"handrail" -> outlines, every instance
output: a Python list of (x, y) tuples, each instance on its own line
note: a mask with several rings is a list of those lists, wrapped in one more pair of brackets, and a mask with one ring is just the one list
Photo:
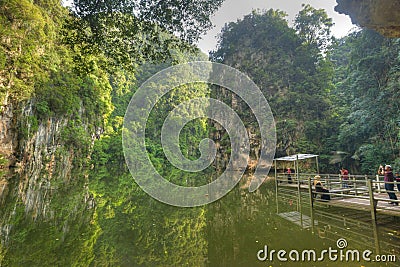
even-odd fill
[[(400, 209), (387, 203), (392, 202), (400, 204), (400, 200), (394, 200), (387, 197), (385, 198), (378, 193), (393, 192), (397, 193), (397, 189), (392, 191), (385, 190), (383, 184), (388, 183), (396, 185), (398, 181), (390, 182), (384, 182), (382, 176), (376, 175), (349, 175), (349, 179), (343, 179), (339, 174), (319, 174), (321, 183), (328, 191), (317, 191), (314, 185), (314, 180), (315, 174), (291, 174), (291, 181), (288, 181), (287, 174), (275, 174), (277, 198), (280, 191), (285, 201), (289, 200), (290, 205), (294, 204), (294, 207), (302, 214), (301, 207), (310, 209), (311, 230), (313, 234), (315, 229), (319, 233), (318, 227), (315, 228), (314, 220), (318, 219), (318, 209), (321, 205), (341, 207), (345, 209), (355, 209), (370, 213), (372, 225), (372, 230), (375, 249), (378, 254), (380, 249), (380, 244), (378, 236), (378, 223), (377, 216), (380, 214), (386, 214), (392, 216), (400, 216)], [(315, 202), (316, 195), (320, 195), (322, 201)], [(323, 194), (331, 196), (329, 198), (322, 198)]]
[[(380, 178), (384, 176), (374, 175), (349, 175), (349, 180), (343, 180), (340, 174), (318, 174), (321, 178), (319, 179), (325, 188), (329, 190), (329, 192), (324, 192), (324, 194), (336, 197), (345, 198), (368, 199), (371, 197), (369, 193), (372, 189), (372, 193), (384, 193), (397, 192), (396, 190), (390, 191), (386, 189), (381, 185), (387, 183), (397, 185), (398, 181), (388, 182), (382, 181)], [(304, 174), (303, 173), (296, 175), (291, 174), (291, 181), (287, 181), (288, 174), (277, 174), (276, 178), (278, 182), (290, 183), (295, 186), (306, 188), (308, 184), (308, 180), (310, 179), (312, 187), (310, 193), (314, 195), (322, 194), (315, 190), (313, 185), (315, 174)], [(387, 198), (377, 197), (372, 194), (373, 198), (373, 201), (391, 202), (400, 203), (400, 200), (394, 200)], [(369, 187), (369, 183), (371, 183), (371, 190)]]

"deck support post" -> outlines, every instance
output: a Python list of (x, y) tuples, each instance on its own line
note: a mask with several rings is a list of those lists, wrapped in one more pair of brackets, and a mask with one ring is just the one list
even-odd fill
[(308, 188), (310, 199), (310, 209), (311, 225), (311, 229), (313, 235), (314, 233), (314, 218), (313, 201), (313, 197), (312, 188), (311, 177), (308, 177)]
[(357, 185), (356, 178), (357, 177), (353, 176), (353, 186), (356, 197), (358, 193), (357, 192)]
[(381, 193), (381, 189), (380, 178), (378, 174), (377, 173), (376, 178), (378, 189), (378, 193)]
[(380, 253), (379, 239), (378, 234), (377, 227), (376, 208), (377, 204), (377, 200), (374, 199), (373, 188), (372, 182), (370, 179), (368, 182), (368, 189), (370, 202), (372, 223), (374, 237), (375, 247), (375, 253), (378, 254)]
[(299, 174), (298, 157), (298, 155), (296, 155), (296, 174), (298, 185), (297, 183), (298, 195), (298, 210), (300, 213), (301, 227), (303, 228), (302, 208), (301, 201), (301, 189), (300, 191), (301, 186)]

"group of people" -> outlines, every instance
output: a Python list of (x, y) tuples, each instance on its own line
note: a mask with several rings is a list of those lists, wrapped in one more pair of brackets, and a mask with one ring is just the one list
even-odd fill
[[(381, 165), (378, 170), (378, 174), (384, 176), (385, 189), (390, 199), (395, 201), (390, 202), (391, 205), (399, 205), (399, 204), (395, 191), (395, 180), (397, 183), (397, 189), (400, 193), (400, 177), (399, 173), (393, 174), (393, 170), (390, 164), (385, 166)], [(320, 180), (320, 176), (318, 175), (314, 177), (314, 187), (317, 193), (321, 193), (321, 199), (326, 200), (330, 200), (330, 195), (325, 193), (329, 193), (328, 189), (324, 188)], [(342, 182), (343, 188), (348, 188), (348, 184), (349, 174), (348, 170), (342, 167), (340, 170), (340, 175)]]
[[(397, 183), (397, 189), (400, 193), (400, 177), (399, 173), (393, 174), (393, 170), (391, 165), (380, 165), (378, 170), (378, 174), (384, 176), (385, 189), (390, 199), (395, 201), (389, 203), (392, 205), (399, 205), (399, 202), (397, 202), (397, 197), (394, 190), (395, 188), (395, 180)], [(330, 195), (325, 193), (329, 193), (328, 189), (324, 188), (320, 180), (320, 176), (318, 175), (314, 177), (314, 187), (316, 192), (321, 194), (321, 200), (330, 200)], [(342, 167), (340, 170), (340, 175), (342, 182), (342, 188), (348, 188), (349, 186), (348, 184), (349, 174), (348, 170)], [(292, 183), (292, 179), (291, 176), (292, 172), (290, 168), (287, 168), (285, 172), (287, 175), (288, 183)]]
[(400, 205), (397, 201), (397, 197), (394, 191), (394, 182), (396, 179), (397, 183), (397, 188), (400, 193), (400, 177), (398, 173), (396, 173), (396, 177), (393, 173), (393, 170), (391, 166), (392, 165), (380, 165), (378, 172), (379, 175), (384, 175), (385, 189), (390, 199), (395, 201), (389, 203), (392, 205)]

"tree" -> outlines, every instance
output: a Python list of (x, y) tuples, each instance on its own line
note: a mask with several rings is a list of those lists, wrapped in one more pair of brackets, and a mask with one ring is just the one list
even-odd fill
[(332, 41), (330, 30), (333, 25), (332, 19), (328, 17), (324, 9), (316, 9), (308, 4), (302, 4), (303, 9), (299, 12), (295, 18), (295, 28), (298, 34), (302, 39), (305, 45), (316, 46), (319, 50), (323, 52), (327, 50)]
[(399, 98), (399, 86), (398, 82), (400, 62), (398, 58), (400, 47), (398, 40), (385, 38), (373, 31), (363, 30), (342, 39), (335, 53), (335, 58), (338, 59), (336, 69), (339, 74), (336, 84), (336, 93), (346, 100), (345, 108), (342, 114), (343, 118), (339, 130), (338, 140), (340, 145), (339, 149), (350, 152), (353, 158), (359, 160), (360, 170), (364, 173), (374, 173), (379, 164), (390, 163), (396, 168), (400, 167), (399, 157), (400, 153), (399, 138), (400, 127)]
[(138, 63), (151, 60), (155, 61), (164, 60), (170, 57), (172, 49), (193, 50), (192, 44), (211, 26), (210, 16), (221, 6), (223, 0), (204, 0), (200, 1), (190, 0), (126, 0), (122, 1), (112, 0), (74, 0), (71, 12), (77, 18), (69, 22), (66, 40), (71, 44), (81, 46), (86, 53), (98, 53), (103, 52), (109, 58), (113, 60), (111, 64), (115, 66), (122, 66), (130, 68)]
[[(236, 22), (232, 22), (226, 25), (221, 33), (218, 49), (211, 54), (211, 59), (237, 68), (248, 75), (258, 85), (268, 101), (274, 114), (277, 130), (277, 155), (284, 155), (294, 153), (313, 153), (328, 154), (332, 145), (328, 137), (333, 130), (336, 121), (331, 115), (330, 93), (332, 85), (332, 66), (328, 60), (320, 57), (321, 52), (317, 46), (308, 46), (304, 44), (304, 36), (289, 26), (284, 12), (271, 9), (262, 13), (255, 11)], [(255, 120), (247, 106), (236, 99), (240, 103), (238, 113), (250, 131), (258, 128), (254, 125)], [(229, 94), (216, 93), (217, 98), (231, 104), (236, 97)], [(317, 30), (313, 25), (306, 25), (306, 19), (303, 23), (304, 29)]]

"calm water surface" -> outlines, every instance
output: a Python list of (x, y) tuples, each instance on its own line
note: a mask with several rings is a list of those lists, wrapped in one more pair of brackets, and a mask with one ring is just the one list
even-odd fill
[[(247, 189), (239, 185), (222, 199), (204, 207), (190, 208), (176, 208), (158, 202), (149, 197), (138, 188), (128, 174), (112, 173), (105, 169), (90, 173), (88, 181), (83, 174), (76, 174), (77, 181), (83, 181), (66, 185), (60, 184), (54, 191), (42, 189), (39, 195), (47, 205), (48, 213), (36, 217), (30, 213), (26, 214), (24, 206), (17, 196), (18, 183), (10, 183), (10, 192), (2, 205), (1, 214), (1, 234), (2, 242), (0, 258), (0, 266), (400, 266), (395, 264), (329, 261), (327, 257), (324, 262), (284, 262), (277, 259), (261, 261), (257, 258), (258, 252), (268, 246), (268, 250), (296, 250), (300, 252), (312, 249), (319, 253), (324, 249), (337, 249), (336, 241), (341, 237), (347, 240), (347, 249), (374, 250), (374, 243), (371, 227), (368, 223), (347, 221), (340, 210), (326, 208), (321, 210), (322, 214), (315, 214), (317, 224), (312, 232), (311, 228), (303, 229), (298, 225), (277, 215), (277, 203), (279, 213), (300, 211), (295, 197), (278, 197), (278, 204), (276, 201), (274, 181), (267, 181), (256, 193), (249, 193)], [(398, 235), (387, 235), (382, 229), (381, 238), (381, 247), (385, 247), (385, 253), (399, 253), (386, 244), (399, 241)], [(302, 208), (304, 221), (310, 208), (305, 206)], [(10, 181), (18, 181), (17, 176)]]

